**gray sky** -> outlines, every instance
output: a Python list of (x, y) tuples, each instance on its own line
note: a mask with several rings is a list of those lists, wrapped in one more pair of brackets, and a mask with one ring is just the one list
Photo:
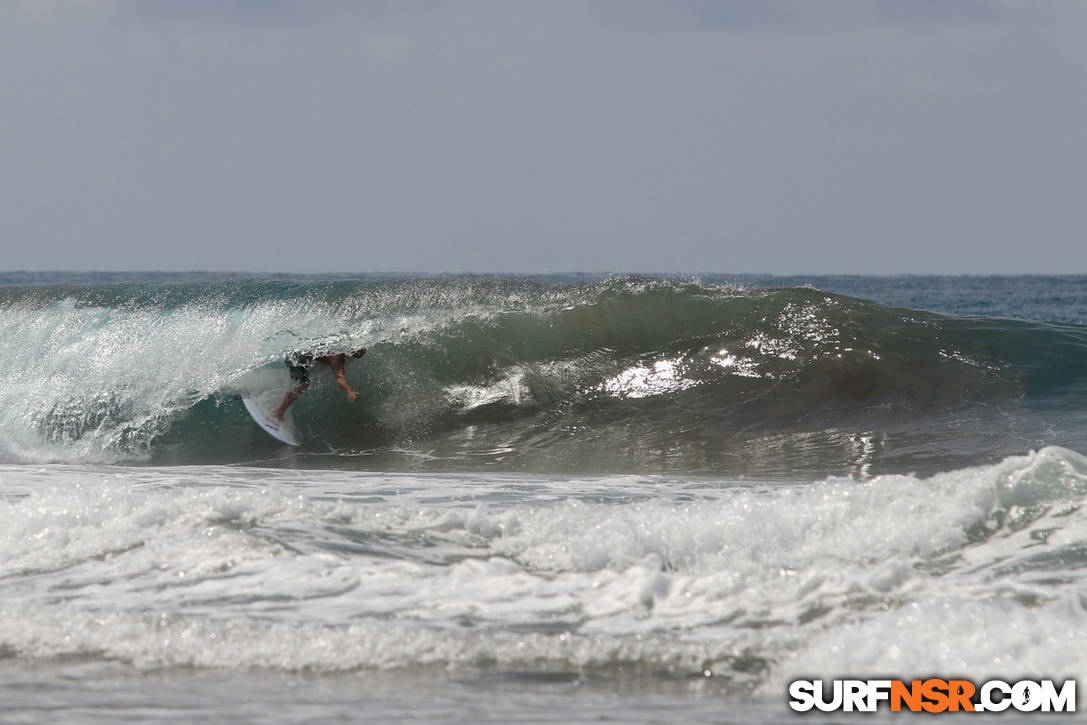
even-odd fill
[(649, 0), (340, 1), (232, 0), (13, 0), (0, 3), (0, 269), (330, 271), (917, 273), (1087, 272), (1087, 3), (986, 0), (811, 1)]

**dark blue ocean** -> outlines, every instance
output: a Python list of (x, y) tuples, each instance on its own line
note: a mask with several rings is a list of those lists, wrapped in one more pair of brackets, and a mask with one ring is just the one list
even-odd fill
[[(229, 721), (744, 722), (790, 718), (785, 685), (798, 676), (1076, 677), (1087, 667), (1087, 655), (1069, 644), (1087, 635), (1087, 508), (1087, 277), (775, 277), (748, 275), (395, 276), (8, 272), (0, 274), (0, 706), (5, 722)], [(237, 395), (259, 390), (276, 399), (291, 388), (285, 356), (331, 352), (368, 348), (346, 370), (359, 399), (350, 403), (321, 365), (291, 414), (301, 445), (284, 446), (255, 425)]]

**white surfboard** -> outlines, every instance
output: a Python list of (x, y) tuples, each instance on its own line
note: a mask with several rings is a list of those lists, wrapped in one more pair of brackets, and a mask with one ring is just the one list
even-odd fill
[(291, 418), (290, 411), (288, 411), (283, 421), (277, 421), (273, 414), (274, 408), (267, 405), (266, 396), (254, 396), (247, 392), (242, 392), (241, 398), (244, 405), (254, 420), (263, 430), (276, 439), (293, 446), (299, 446), (298, 437)]

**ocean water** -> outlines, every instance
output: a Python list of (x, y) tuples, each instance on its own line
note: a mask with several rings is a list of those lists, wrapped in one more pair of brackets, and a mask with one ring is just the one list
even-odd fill
[[(739, 722), (793, 720), (785, 687), (794, 678), (955, 675), (971, 679), (1080, 676), (1087, 665), (1087, 597), (1087, 277), (391, 277), (5, 273), (0, 278), (0, 714), (2, 722)], [(242, 390), (287, 390), (286, 354), (360, 348), (370, 351), (346, 371), (360, 398), (350, 404), (324, 371), (292, 410), (303, 444), (291, 449), (255, 426), (236, 396)]]

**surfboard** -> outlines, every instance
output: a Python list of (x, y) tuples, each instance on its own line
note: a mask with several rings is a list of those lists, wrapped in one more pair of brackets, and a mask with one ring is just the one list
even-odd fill
[(293, 446), (299, 446), (298, 436), (293, 424), (289, 410), (283, 421), (277, 421), (273, 415), (274, 408), (266, 406), (266, 396), (255, 397), (248, 392), (242, 392), (241, 398), (244, 405), (256, 423), (267, 433), (278, 440)]

